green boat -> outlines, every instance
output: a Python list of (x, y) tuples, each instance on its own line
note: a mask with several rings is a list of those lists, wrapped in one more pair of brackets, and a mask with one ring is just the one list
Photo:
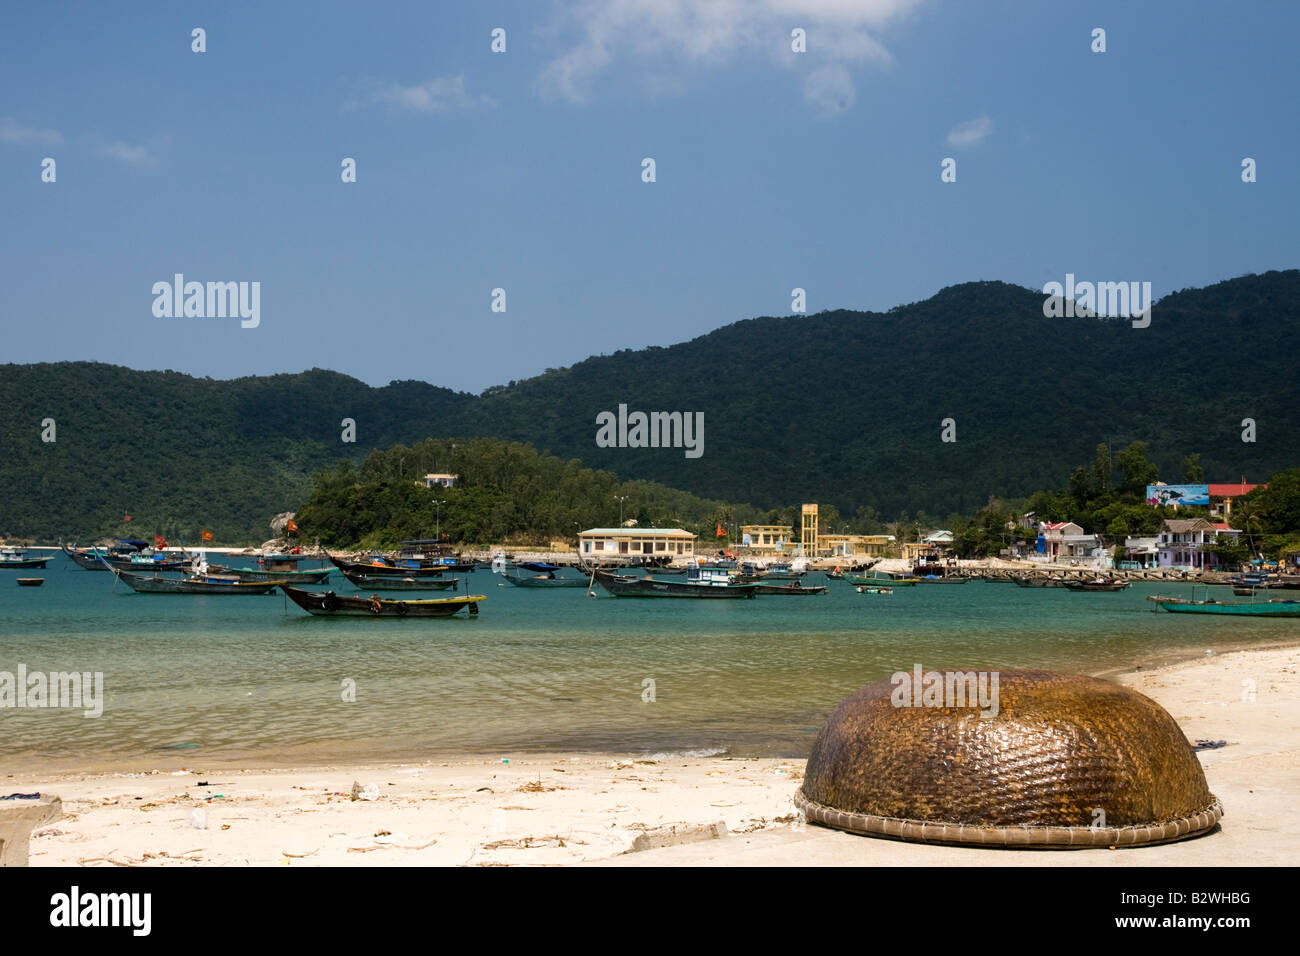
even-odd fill
[(1209, 600), (1199, 601), (1160, 596), (1148, 597), (1166, 611), (1178, 613), (1219, 614), (1272, 617), (1300, 617), (1300, 601), (1277, 599), (1253, 602), (1220, 602)]

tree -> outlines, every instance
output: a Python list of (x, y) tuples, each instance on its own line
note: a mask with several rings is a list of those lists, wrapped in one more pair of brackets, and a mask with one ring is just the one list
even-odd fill
[(1200, 462), (1200, 457), (1199, 453), (1193, 453), (1184, 457), (1182, 461), (1183, 473), (1183, 478), (1186, 483), (1200, 483), (1204, 482), (1204, 469)]
[(1146, 487), (1155, 483), (1158, 479), (1158, 469), (1148, 458), (1149, 447), (1147, 442), (1135, 440), (1118, 453), (1116, 460), (1121, 476), (1121, 491), (1124, 495), (1144, 499)]

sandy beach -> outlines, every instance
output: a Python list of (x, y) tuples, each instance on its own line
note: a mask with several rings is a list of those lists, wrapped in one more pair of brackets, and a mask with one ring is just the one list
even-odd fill
[(790, 800), (802, 777), (803, 760), (692, 755), (496, 754), (430, 758), (403, 763), (255, 770), (224, 764), (124, 768), (113, 772), (46, 774), (0, 768), (2, 792), (49, 792), (62, 798), (64, 818), (33, 833), (29, 857), (32, 866), (393, 865), (984, 865), (1294, 865), (1300, 862), (1300, 826), (1293, 813), (1300, 791), (1300, 647), (1222, 653), (1148, 672), (1127, 673), (1119, 680), (1160, 702), (1177, 720), (1189, 739), (1226, 742), (1199, 754), (1211, 789), (1226, 806), (1221, 828), (1200, 839), (1149, 848), (1078, 851), (990, 850), (915, 845), (848, 835), (801, 822)]

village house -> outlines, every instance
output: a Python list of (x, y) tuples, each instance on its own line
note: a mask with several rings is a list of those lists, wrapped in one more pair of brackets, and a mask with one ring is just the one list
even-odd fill
[(458, 478), (458, 474), (438, 473), (428, 473), (423, 478), (423, 482), (427, 488), (432, 488), (437, 487), (450, 488), (454, 487), (454, 483)]
[(1210, 510), (1211, 516), (1221, 517), (1225, 522), (1230, 520), (1233, 499), (1244, 495), (1258, 487), (1267, 487), (1267, 485), (1249, 484), (1244, 481), (1238, 483), (1218, 484), (1209, 484)]
[(870, 557), (883, 557), (895, 539), (892, 535), (829, 534), (817, 536), (817, 554), (849, 558)]
[(1119, 565), (1121, 569), (1145, 569), (1157, 566), (1159, 554), (1159, 535), (1154, 536), (1126, 537), (1124, 544), (1125, 554)]
[(1241, 532), (1222, 523), (1216, 524), (1202, 518), (1187, 519), (1166, 519), (1162, 524), (1158, 541), (1159, 567), (1186, 570), (1198, 570), (1218, 566), (1217, 555), (1210, 549), (1220, 536), (1236, 538)]
[(584, 559), (594, 560), (639, 557), (653, 557), (690, 558), (694, 556), (696, 535), (681, 529), (647, 528), (593, 528), (579, 533), (579, 549)]
[(742, 547), (749, 549), (757, 554), (773, 554), (786, 552), (793, 540), (793, 527), (784, 525), (745, 525), (741, 527), (742, 537)]
[(1080, 526), (1073, 522), (1040, 522), (1038, 526), (1038, 540), (1036, 549), (1039, 560), (1050, 562), (1057, 561), (1062, 551), (1066, 536), (1078, 536), (1084, 534), (1084, 529)]

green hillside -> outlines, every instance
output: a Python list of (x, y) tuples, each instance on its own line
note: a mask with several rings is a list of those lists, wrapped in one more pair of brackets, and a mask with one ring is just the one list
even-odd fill
[[(709, 499), (748, 502), (765, 510), (817, 499), (849, 516), (865, 505), (881, 514), (975, 512), (993, 493), (1009, 499), (1056, 486), (1103, 441), (1117, 449), (1142, 439), (1166, 480), (1180, 480), (1182, 456), (1198, 452), (1208, 480), (1259, 479), (1294, 464), (1300, 410), (1295, 377), (1300, 339), (1300, 270), (1251, 275), (1171, 295), (1155, 304), (1149, 329), (1114, 320), (1044, 318), (1042, 293), (998, 282), (967, 283), (885, 313), (841, 311), (740, 321), (681, 345), (603, 355), (477, 396), (405, 381), (377, 389), (325, 370), (223, 381), (86, 363), (0, 365), (0, 533), (47, 538), (121, 532), (123, 512), (132, 513), (135, 532), (191, 533), (202, 525), (224, 540), (262, 540), (272, 514), (301, 507), (309, 495), (311, 473), (349, 456), (359, 466), (370, 450), (440, 438), (483, 436), (533, 444), (537, 449), (627, 478), (646, 479)], [(621, 404), (632, 410), (705, 412), (704, 455), (688, 460), (680, 449), (597, 448), (596, 416)], [(420, 460), (398, 464), (413, 477), (441, 465)], [(57, 443), (41, 443), (41, 420), (57, 420)], [(340, 421), (357, 421), (357, 444), (342, 444)], [(943, 418), (956, 419), (956, 443), (939, 441)], [(1258, 441), (1241, 442), (1241, 420), (1255, 418)]]

